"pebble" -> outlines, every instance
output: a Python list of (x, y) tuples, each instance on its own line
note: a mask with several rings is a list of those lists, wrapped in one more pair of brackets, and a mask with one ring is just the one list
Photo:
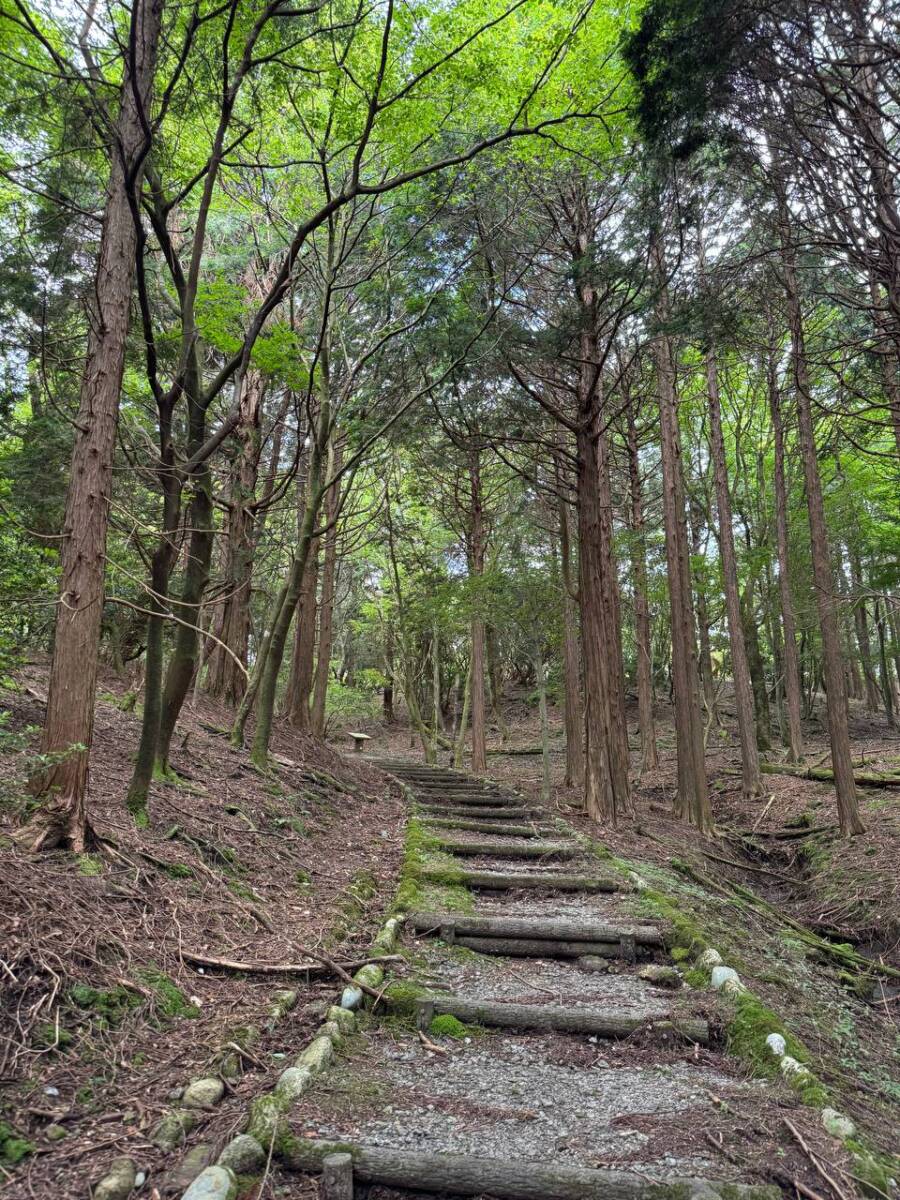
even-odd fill
[(45, 1129), (44, 1134), (47, 1139), (54, 1142), (64, 1140), (68, 1135), (68, 1131), (62, 1126), (58, 1124), (50, 1124)]
[(784, 1056), (786, 1050), (786, 1042), (784, 1037), (776, 1031), (767, 1036), (766, 1043), (772, 1053), (778, 1057)]

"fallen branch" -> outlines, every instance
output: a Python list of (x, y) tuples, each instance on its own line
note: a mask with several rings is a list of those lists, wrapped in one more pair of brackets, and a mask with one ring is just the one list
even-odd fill
[(349, 973), (373, 962), (379, 963), (396, 961), (402, 957), (398, 955), (382, 955), (370, 956), (356, 961), (340, 964), (309, 951), (299, 946), (300, 952), (307, 955), (315, 961), (308, 963), (290, 963), (270, 964), (249, 962), (203, 955), (182, 949), (181, 956), (183, 961), (190, 964), (218, 969), (259, 974), (317, 974), (332, 973), (349, 980)]
[[(834, 773), (831, 768), (778, 763), (760, 762), (760, 768), (763, 773), (772, 774), (783, 774), (823, 782), (834, 782)], [(856, 771), (853, 776), (855, 781), (859, 786), (878, 787), (900, 787), (900, 773), (869, 771)]]

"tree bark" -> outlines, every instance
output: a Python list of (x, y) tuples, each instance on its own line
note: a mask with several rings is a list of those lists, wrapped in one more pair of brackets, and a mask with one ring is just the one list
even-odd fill
[(789, 574), (788, 498), (786, 482), (784, 435), (780, 395), (777, 380), (774, 353), (770, 349), (767, 370), (769, 403), (774, 435), (774, 486), (778, 583), (783, 641), (784, 689), (787, 720), (787, 744), (790, 761), (797, 763), (803, 760), (804, 748), (801, 719), (802, 705), (802, 682), (796, 634), (796, 626)]
[[(340, 481), (329, 488), (325, 501), (326, 528), (319, 621), (318, 644), (311, 714), (311, 731), (316, 738), (324, 738), (326, 725), (326, 704), (332, 651), (338, 540), (337, 519), (340, 506)], [(340, 469), (341, 461), (339, 445), (330, 454), (329, 475)]]
[[(704, 757), (703, 731), (700, 713), (699, 686), (681, 451), (676, 396), (675, 363), (670, 339), (663, 329), (654, 338), (661, 433), (664, 525), (669, 589), (678, 784), (675, 809), (678, 816), (694, 823), (702, 833), (712, 830), (712, 821)], [(659, 232), (651, 233), (651, 257), (658, 287), (657, 320), (664, 326), (669, 317), (664, 254)]]
[(487, 771), (486, 747), (485, 660), (485, 627), (482, 612), (484, 602), (478, 587), (484, 571), (485, 537), (480, 452), (474, 448), (469, 454), (469, 471), (471, 516), (470, 539), (470, 567), (476, 590), (473, 600), (474, 608), (470, 626), (471, 646), (470, 681), (470, 697), (472, 720), (472, 751), (470, 768), (473, 774), (482, 775)]
[(813, 580), (823, 648), (823, 668), (826, 691), (826, 708), (840, 828), (843, 836), (863, 832), (864, 828), (860, 819), (853, 773), (836, 597), (831, 565), (820, 476), (817, 463), (812, 403), (808, 372), (802, 310), (791, 241), (789, 211), (783, 181), (776, 174), (775, 187), (779, 213), (779, 233), (781, 245), (781, 261), (792, 347), (792, 365), (797, 409), (800, 452), (806, 485), (807, 508), (810, 531)]
[(114, 123), (109, 174), (93, 295), (95, 308), (89, 323), (88, 346), (82, 378), (61, 544), (61, 569), (47, 708), (41, 742), (41, 753), (60, 757), (33, 784), (35, 791), (49, 795), (25, 836), (37, 849), (65, 845), (81, 851), (91, 835), (86, 805), (105, 586), (106, 545), (120, 395), (140, 228), (137, 198), (151, 138), (148, 122), (162, 18), (163, 0), (137, 0), (132, 11), (132, 35), (121, 88), (119, 111)]
[(733, 519), (727, 472), (727, 462), (723, 431), (715, 349), (711, 345), (706, 352), (707, 395), (710, 419), (710, 437), (715, 483), (718, 520), (718, 537), (723, 575), (736, 713), (741, 751), (742, 775), (742, 792), (748, 799), (758, 796), (762, 790), (750, 673), (741, 617), (740, 598), (733, 530)]
[(636, 661), (636, 683), (638, 698), (639, 729), (641, 744), (641, 773), (657, 769), (659, 764), (653, 706), (652, 659), (652, 641), (646, 565), (646, 546), (638, 440), (633, 403), (630, 399), (626, 411), (626, 447), (628, 456), (631, 536), (631, 562), (635, 623)]
[[(265, 390), (265, 379), (257, 370), (250, 370), (247, 375), (241, 403), (241, 419), (236, 433), (240, 449), (233, 467), (227, 520), (224, 574), (226, 593), (216, 635), (246, 668), (248, 659), (251, 591), (253, 570), (254, 530), (253, 504), (257, 485), (261, 447), (260, 436), (261, 411)], [(209, 693), (234, 705), (238, 705), (246, 687), (246, 677), (232, 657), (221, 646), (214, 644), (209, 657), (206, 687)], [(273, 461), (276, 468), (281, 439), (281, 424), (279, 420), (273, 435)]]
[(572, 563), (572, 535), (569, 505), (561, 493), (562, 480), (557, 459), (558, 512), (561, 554), (561, 581), (563, 616), (563, 630), (564, 725), (566, 752), (564, 784), (568, 787), (584, 788), (584, 746), (583, 742), (584, 716), (581, 695), (577, 611)]

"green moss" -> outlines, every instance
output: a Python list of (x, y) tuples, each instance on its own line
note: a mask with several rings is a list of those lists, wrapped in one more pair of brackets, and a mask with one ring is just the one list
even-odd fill
[(89, 854), (82, 854), (77, 857), (78, 870), (79, 874), (89, 877), (96, 877), (102, 875), (103, 871), (103, 864), (99, 859)]
[(117, 1025), (129, 1011), (141, 1004), (141, 997), (133, 991), (122, 986), (117, 986), (111, 989), (97, 989), (85, 984), (76, 984), (68, 991), (69, 999), (76, 1007), (89, 1011), (101, 1020), (112, 1026)]
[[(734, 998), (734, 1014), (726, 1028), (727, 1045), (730, 1052), (741, 1059), (760, 1074), (772, 1077), (781, 1074), (779, 1066), (780, 1059), (773, 1055), (766, 1044), (766, 1037), (774, 1031), (785, 1039), (786, 1053), (805, 1065), (809, 1060), (809, 1053), (803, 1045), (786, 1027), (778, 1016), (753, 994), (748, 992)], [(828, 1102), (828, 1091), (811, 1073), (786, 1078), (805, 1104), (821, 1107)]]
[(670, 956), (674, 962), (682, 962), (688, 960), (691, 956), (690, 951), (687, 947), (679, 946), (673, 946), (670, 951)]
[(167, 865), (165, 869), (167, 874), (176, 879), (187, 878), (193, 877), (194, 872), (188, 865), (181, 863), (172, 863)]
[(469, 1028), (455, 1017), (451, 1015), (439, 1015), (432, 1020), (429, 1027), (429, 1031), (432, 1035), (448, 1037), (461, 1040), (471, 1035)]
[(895, 1155), (887, 1155), (873, 1151), (856, 1139), (848, 1139), (845, 1145), (851, 1151), (853, 1158), (853, 1174), (862, 1187), (862, 1191), (866, 1195), (882, 1198), (891, 1194), (891, 1180), (896, 1180), (900, 1174), (900, 1159)]
[(427, 988), (407, 980), (391, 982), (384, 991), (384, 995), (393, 1012), (405, 1016), (413, 1016), (417, 1013), (419, 1000), (427, 997), (431, 994)]
[(140, 969), (136, 975), (154, 994), (157, 1012), (166, 1019), (187, 1018), (191, 1019), (200, 1016), (200, 1010), (191, 1003), (184, 994), (168, 976), (154, 967)]
[(63, 1050), (72, 1044), (74, 1039), (72, 1033), (50, 1021), (37, 1026), (32, 1035), (32, 1042), (37, 1048), (45, 1050)]
[(302, 890), (307, 890), (311, 885), (311, 878), (310, 873), (306, 869), (300, 868), (295, 873), (295, 884)]
[(16, 1165), (35, 1150), (34, 1144), (22, 1137), (8, 1124), (0, 1121), (0, 1159), (10, 1165)]

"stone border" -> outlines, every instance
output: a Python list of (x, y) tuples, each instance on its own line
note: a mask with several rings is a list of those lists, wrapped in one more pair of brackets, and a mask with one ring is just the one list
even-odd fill
[[(225, 1079), (234, 1078), (242, 1073), (239, 1050), (233, 1047), (239, 1044), (236, 1038), (233, 1043), (226, 1043), (213, 1053), (213, 1060), (220, 1063), (219, 1072), (193, 1078), (178, 1094), (170, 1097), (178, 1100), (178, 1104), (165, 1112), (152, 1131), (149, 1140), (160, 1150), (171, 1152), (184, 1143), (186, 1137), (199, 1123), (203, 1113), (220, 1102), (225, 1094)], [(145, 1172), (138, 1169), (132, 1157), (122, 1156), (114, 1160), (109, 1170), (98, 1182), (92, 1192), (93, 1200), (126, 1200), (133, 1190), (142, 1186), (146, 1180)], [(268, 1011), (268, 1026), (270, 1030), (295, 1007), (298, 997), (297, 989), (281, 988), (273, 992)]]
[[(358, 969), (343, 992), (340, 1004), (332, 1005), (314, 1037), (289, 1067), (282, 1071), (274, 1087), (250, 1102), (246, 1131), (236, 1136), (224, 1146), (214, 1164), (203, 1168), (183, 1194), (182, 1200), (234, 1200), (238, 1189), (238, 1176), (254, 1175), (261, 1170), (277, 1146), (283, 1121), (293, 1106), (328, 1066), (342, 1040), (356, 1029), (355, 1009), (359, 1007), (365, 994), (363, 988), (378, 988), (384, 980), (384, 968), (374, 961)], [(394, 915), (386, 920), (372, 943), (370, 952), (376, 955), (393, 953), (404, 916)]]

